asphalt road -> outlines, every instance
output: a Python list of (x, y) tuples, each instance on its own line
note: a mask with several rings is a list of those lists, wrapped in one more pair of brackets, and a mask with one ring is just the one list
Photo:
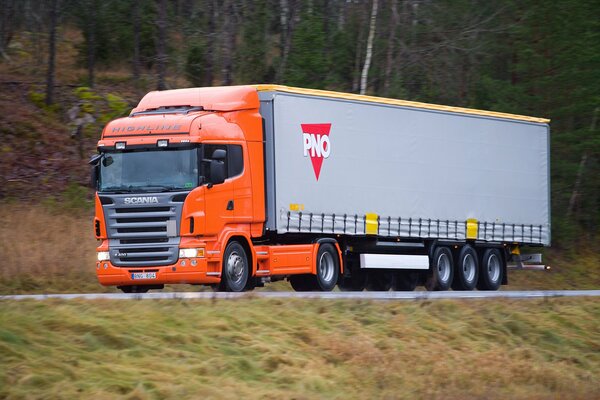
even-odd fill
[(95, 300), (99, 299), (112, 300), (130, 300), (134, 299), (143, 300), (175, 299), (182, 300), (205, 299), (273, 298), (281, 299), (288, 298), (342, 299), (381, 300), (391, 301), (396, 300), (430, 300), (453, 299), (490, 299), (494, 298), (517, 299), (531, 299), (565, 297), (600, 297), (600, 290), (562, 290), (558, 291), (463, 291), (429, 292), (420, 291), (410, 292), (286, 292), (270, 292), (262, 291), (239, 293), (213, 292), (162, 292), (139, 294), (109, 293), (65, 294), (19, 295), (0, 295), (0, 300), (34, 300), (61, 299), (65, 300), (78, 299)]

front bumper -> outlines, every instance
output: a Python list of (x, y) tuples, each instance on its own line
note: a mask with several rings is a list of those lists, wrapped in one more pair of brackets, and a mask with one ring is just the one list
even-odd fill
[[(220, 273), (217, 271), (218, 263), (210, 262), (205, 258), (194, 258), (190, 259), (180, 259), (173, 265), (161, 266), (126, 268), (114, 266), (110, 261), (106, 261), (96, 262), (96, 270), (99, 283), (105, 286), (122, 285), (120, 286), (133, 285), (149, 285), (172, 284), (214, 284), (220, 282)], [(139, 273), (142, 272), (156, 272), (156, 279), (132, 279), (133, 273)], [(192, 260), (196, 260), (196, 266), (191, 265)], [(182, 261), (185, 261), (185, 266), (182, 265)]]

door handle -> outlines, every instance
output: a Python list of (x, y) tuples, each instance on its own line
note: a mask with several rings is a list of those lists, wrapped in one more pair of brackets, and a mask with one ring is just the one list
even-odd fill
[(230, 210), (234, 210), (234, 202), (233, 200), (229, 200), (227, 204), (227, 208), (225, 209)]

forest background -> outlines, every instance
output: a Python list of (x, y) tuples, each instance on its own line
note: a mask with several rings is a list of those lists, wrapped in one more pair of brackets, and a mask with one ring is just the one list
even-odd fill
[[(0, 200), (4, 214), (15, 214), (14, 203), (39, 205), (68, 214), (84, 213), (86, 222), (92, 210), (92, 189), (88, 188), (89, 172), (85, 162), (93, 153), (103, 125), (110, 119), (126, 115), (149, 90), (202, 86), (271, 83), (349, 92), (551, 118), (551, 178), (553, 247), (563, 254), (575, 256), (583, 249), (596, 257), (600, 251), (600, 122), (600, 0), (487, 1), (483, 0), (111, 0), (0, 0)], [(12, 226), (4, 232), (3, 254), (14, 254)], [(38, 222), (44, 211), (29, 218)], [(49, 218), (45, 223), (54, 225), (56, 218)], [(88, 222), (83, 232), (91, 232)]]

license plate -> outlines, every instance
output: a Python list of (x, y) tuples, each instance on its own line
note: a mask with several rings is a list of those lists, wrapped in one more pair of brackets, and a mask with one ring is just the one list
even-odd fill
[(132, 272), (131, 277), (133, 280), (148, 279), (156, 279), (156, 272), (149, 272), (145, 273), (133, 273)]

